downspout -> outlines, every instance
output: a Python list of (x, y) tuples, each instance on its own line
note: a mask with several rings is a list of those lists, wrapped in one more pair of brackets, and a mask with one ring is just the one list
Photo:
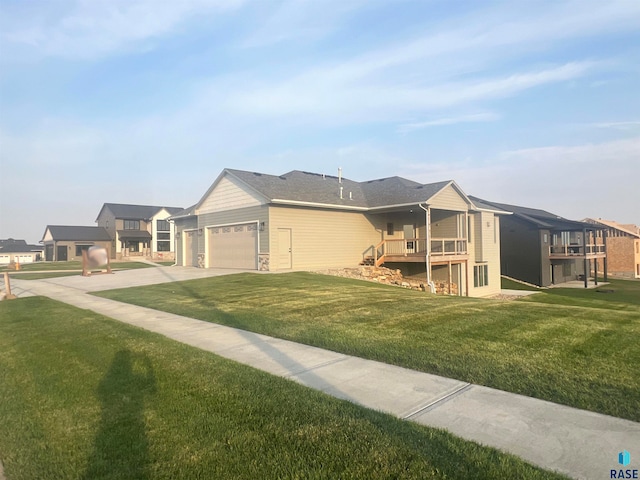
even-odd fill
[(170, 218), (166, 220), (170, 223), (174, 225), (174, 232), (173, 236), (174, 248), (174, 264), (170, 266), (174, 267), (177, 266), (177, 259), (178, 255), (177, 248), (177, 243), (178, 243), (176, 238), (177, 230), (177, 226), (175, 225), (175, 221)]
[(426, 236), (426, 254), (425, 259), (427, 279), (427, 284), (432, 294), (436, 293), (435, 289), (435, 285), (431, 279), (430, 264), (430, 209), (429, 205), (425, 203), (426, 207), (425, 208), (422, 204), (418, 204), (420, 208), (425, 211), (426, 224), (425, 228)]

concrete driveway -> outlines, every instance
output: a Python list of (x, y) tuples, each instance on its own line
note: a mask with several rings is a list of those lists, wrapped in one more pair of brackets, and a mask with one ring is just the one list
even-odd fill
[(246, 272), (259, 273), (255, 271), (228, 269), (222, 269), (168, 266), (154, 267), (117, 271), (112, 274), (101, 274), (84, 277), (80, 275), (59, 277), (34, 281), (30, 280), (20, 280), (18, 276), (11, 276), (12, 292), (18, 296), (25, 296), (31, 291), (30, 285), (34, 282), (69, 288), (83, 292), (89, 292), (148, 285), (196, 279)]

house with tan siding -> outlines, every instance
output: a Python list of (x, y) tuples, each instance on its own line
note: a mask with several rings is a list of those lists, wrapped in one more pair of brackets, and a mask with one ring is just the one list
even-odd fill
[(603, 228), (599, 232), (600, 237), (606, 239), (607, 245), (608, 273), (613, 276), (621, 278), (640, 278), (640, 227), (629, 224), (621, 224), (617, 222), (609, 220), (587, 218), (582, 221), (601, 226)]
[(206, 268), (232, 268), (271, 271), (306, 270), (356, 266), (362, 264), (382, 265), (401, 270), (404, 275), (418, 278), (431, 285), (435, 282), (446, 282), (452, 294), (479, 297), (500, 292), (500, 217), (510, 213), (499, 208), (474, 203), (453, 180), (424, 185), (398, 176), (357, 183), (346, 178), (294, 170), (281, 176), (225, 168), (196, 205), (171, 216), (176, 232), (176, 264)]
[(101, 246), (109, 251), (112, 241), (110, 235), (104, 228), (92, 226), (71, 226), (49, 225), (46, 228), (41, 241), (44, 247), (45, 257), (45, 261), (82, 261), (82, 250), (86, 250), (93, 246)]

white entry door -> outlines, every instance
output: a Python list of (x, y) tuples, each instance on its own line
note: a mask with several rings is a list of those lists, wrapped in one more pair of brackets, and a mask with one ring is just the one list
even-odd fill
[(292, 269), (292, 252), (291, 229), (285, 228), (278, 228), (278, 270), (288, 269)]

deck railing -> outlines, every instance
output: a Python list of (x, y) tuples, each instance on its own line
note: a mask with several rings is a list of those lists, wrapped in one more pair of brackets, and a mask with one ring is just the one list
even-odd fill
[[(585, 256), (585, 246), (577, 244), (565, 244), (563, 245), (551, 245), (549, 248), (550, 255), (555, 256), (567, 256), (565, 257), (581, 256)], [(589, 255), (602, 254), (606, 253), (604, 244), (590, 244), (586, 246), (586, 254)]]
[[(399, 261), (396, 257), (424, 257), (427, 252), (427, 240), (423, 238), (411, 238), (407, 239), (389, 239), (381, 241), (375, 248), (375, 264), (378, 266), (391, 258), (395, 261)], [(467, 255), (467, 241), (463, 238), (436, 238), (430, 240), (430, 255), (441, 257), (452, 255)]]
[(431, 256), (457, 255), (467, 255), (467, 240), (462, 238), (444, 238), (440, 239), (431, 239)]

